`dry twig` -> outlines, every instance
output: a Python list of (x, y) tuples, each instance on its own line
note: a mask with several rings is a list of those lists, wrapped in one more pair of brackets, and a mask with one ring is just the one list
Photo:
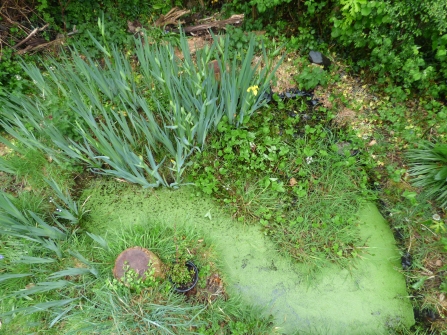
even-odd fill
[(38, 32), (45, 30), (49, 25), (48, 23), (43, 26), (44, 27), (39, 28), (35, 28), (27, 37), (15, 45), (14, 48), (14, 49), (18, 50), (16, 49), (21, 45), (25, 43), (33, 36)]

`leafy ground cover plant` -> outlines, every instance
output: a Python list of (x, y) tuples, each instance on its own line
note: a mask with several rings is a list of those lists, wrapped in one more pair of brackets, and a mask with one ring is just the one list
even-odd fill
[[(195, 182), (204, 193), (212, 194), (229, 207), (235, 216), (241, 221), (256, 222), (261, 224), (266, 233), (278, 244), (280, 250), (300, 261), (316, 264), (327, 259), (342, 263), (346, 259), (357, 255), (360, 247), (356, 231), (356, 213), (362, 203), (372, 195), (367, 191), (368, 178), (358, 163), (358, 157), (351, 156), (355, 145), (324, 128), (322, 122), (317, 120), (318, 112), (307, 120), (303, 120), (303, 114), (308, 112), (306, 104), (300, 105), (302, 100), (298, 99), (288, 106), (289, 110), (265, 109), (240, 128), (234, 128), (223, 120), (219, 125), (217, 134), (210, 138), (209, 150), (196, 155), (190, 180)], [(297, 107), (307, 109), (296, 112), (292, 110)], [(324, 112), (319, 117), (326, 119)], [(340, 143), (349, 143), (345, 148)]]

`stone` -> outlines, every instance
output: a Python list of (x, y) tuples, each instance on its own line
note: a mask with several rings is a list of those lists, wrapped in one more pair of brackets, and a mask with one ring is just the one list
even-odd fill
[(310, 51), (309, 54), (309, 60), (313, 63), (318, 65), (322, 65), (326, 70), (331, 64), (331, 61), (325, 56), (321, 53), (316, 51)]

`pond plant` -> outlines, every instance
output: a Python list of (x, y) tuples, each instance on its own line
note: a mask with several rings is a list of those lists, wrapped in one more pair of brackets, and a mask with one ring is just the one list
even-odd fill
[[(275, 333), (267, 318), (257, 319), (244, 305), (232, 299), (209, 305), (194, 303), (172, 293), (170, 281), (154, 281), (142, 282), (131, 269), (126, 275), (130, 288), (111, 278), (109, 266), (120, 247), (130, 246), (115, 236), (102, 236), (85, 230), (89, 220), (89, 200), (77, 200), (84, 189), (78, 179), (108, 178), (149, 188), (161, 186), (177, 188), (184, 184), (196, 184), (196, 196), (213, 195), (240, 223), (257, 224), (282, 253), (317, 268), (329, 261), (348, 268), (353, 258), (361, 257), (364, 247), (358, 238), (356, 211), (366, 202), (378, 198), (402, 251), (402, 266), (421, 322), (441, 331), (445, 330), (445, 298), (446, 221), (445, 149), (446, 115), (444, 79), (446, 50), (445, 6), (442, 1), (396, 2), (338, 1), (329, 3), (309, 1), (289, 12), (289, 3), (255, 1), (251, 4), (226, 3), (223, 10), (246, 12), (246, 26), (260, 30), (266, 22), (266, 46), (240, 28), (229, 28), (226, 37), (212, 35), (212, 44), (191, 54), (186, 37), (156, 28), (141, 31), (136, 38), (124, 35), (125, 28), (108, 19), (124, 16), (108, 1), (88, 4), (93, 10), (81, 11), (76, 1), (57, 9), (43, 1), (35, 11), (47, 20), (68, 28), (82, 21), (78, 41), (58, 54), (41, 60), (26, 55), (21, 64), (13, 60), (14, 48), (2, 48), (0, 71), (0, 141), (10, 148), (0, 150), (0, 219), (1, 233), (0, 280), (2, 330), (13, 334), (29, 324), (29, 331), (139, 333), (150, 328), (155, 333)], [(267, 49), (283, 43), (288, 50), (302, 50), (286, 58), (300, 70), (295, 76), (296, 86), (316, 92), (324, 85), (330, 92), (318, 98), (309, 95), (286, 100), (269, 92), (276, 68)], [(302, 56), (315, 49), (326, 50), (335, 61), (329, 71), (308, 65)], [(138, 11), (138, 2), (118, 2), (126, 14), (144, 18), (168, 7), (158, 3)], [(110, 7), (90, 31), (86, 28), (100, 7)], [(158, 238), (173, 235), (155, 223)], [(210, 62), (219, 67), (219, 82), (215, 77)], [(337, 124), (342, 113), (356, 115)], [(172, 251), (172, 241), (162, 240), (165, 248)], [(122, 239), (134, 242), (138, 239), (130, 233)], [(140, 231), (142, 239), (156, 236)], [(74, 188), (75, 197), (64, 190)], [(207, 280), (199, 274), (199, 285)], [(289, 25), (286, 16), (297, 24)]]

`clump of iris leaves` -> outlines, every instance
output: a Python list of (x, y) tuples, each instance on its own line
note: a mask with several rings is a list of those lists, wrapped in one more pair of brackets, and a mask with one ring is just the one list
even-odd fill
[[(329, 129), (331, 115), (325, 109), (317, 110), (304, 122), (300, 115), (309, 107), (301, 100), (295, 100), (286, 106), (281, 103), (268, 108), (265, 98), (275, 71), (265, 50), (252, 39), (243, 53), (230, 53), (228, 37), (215, 36), (212, 44), (191, 55), (184, 35), (180, 39), (181, 58), (170, 43), (150, 43), (144, 36), (135, 40), (135, 53), (125, 54), (112, 44), (92, 38), (103, 56), (100, 61), (93, 59), (86, 49), (74, 47), (57, 59), (47, 58), (41, 67), (23, 63), (24, 69), (35, 86), (36, 94), (28, 96), (7, 95), (0, 97), (2, 127), (9, 135), (0, 140), (20, 155), (30, 148), (37, 150), (60, 167), (79, 166), (83, 171), (117, 178), (149, 188), (161, 186), (177, 188), (184, 184), (195, 184), (198, 194), (211, 194), (224, 203), (240, 221), (259, 223), (283, 253), (310, 264), (321, 264), (328, 260), (346, 264), (345, 260), (358, 254), (357, 212), (362, 203), (371, 196), (367, 188), (367, 177), (359, 157), (351, 156), (356, 142), (346, 142), (345, 133)], [(87, 210), (63, 192), (53, 180), (47, 180), (62, 205), (56, 214), (46, 218), (31, 211), (21, 211), (7, 194), (0, 196), (0, 232), (9, 242), (26, 251), (0, 277), (3, 290), (2, 311), (3, 318), (37, 312), (45, 313), (46, 327), (52, 327), (71, 317), (73, 330), (103, 331), (134, 332), (152, 329), (154, 333), (214, 332), (226, 317), (229, 334), (237, 326), (253, 333), (273, 333), (268, 320), (261, 320), (233, 303), (217, 308), (221, 312), (213, 314), (202, 305), (190, 306), (173, 294), (157, 295), (157, 302), (146, 296), (136, 299), (131, 293), (119, 294), (100, 285), (109, 274), (69, 245), (82, 245), (87, 237), (93, 240), (106, 256), (112, 247), (103, 237), (90, 234), (84, 235), (68, 227), (76, 227)], [(222, 74), (218, 83), (208, 63), (216, 59)], [(1, 158), (0, 171), (15, 174), (14, 168), (7, 159)], [(72, 259), (69, 267), (64, 267), (64, 259)], [(18, 297), (22, 302), (19, 308), (15, 301)]]

